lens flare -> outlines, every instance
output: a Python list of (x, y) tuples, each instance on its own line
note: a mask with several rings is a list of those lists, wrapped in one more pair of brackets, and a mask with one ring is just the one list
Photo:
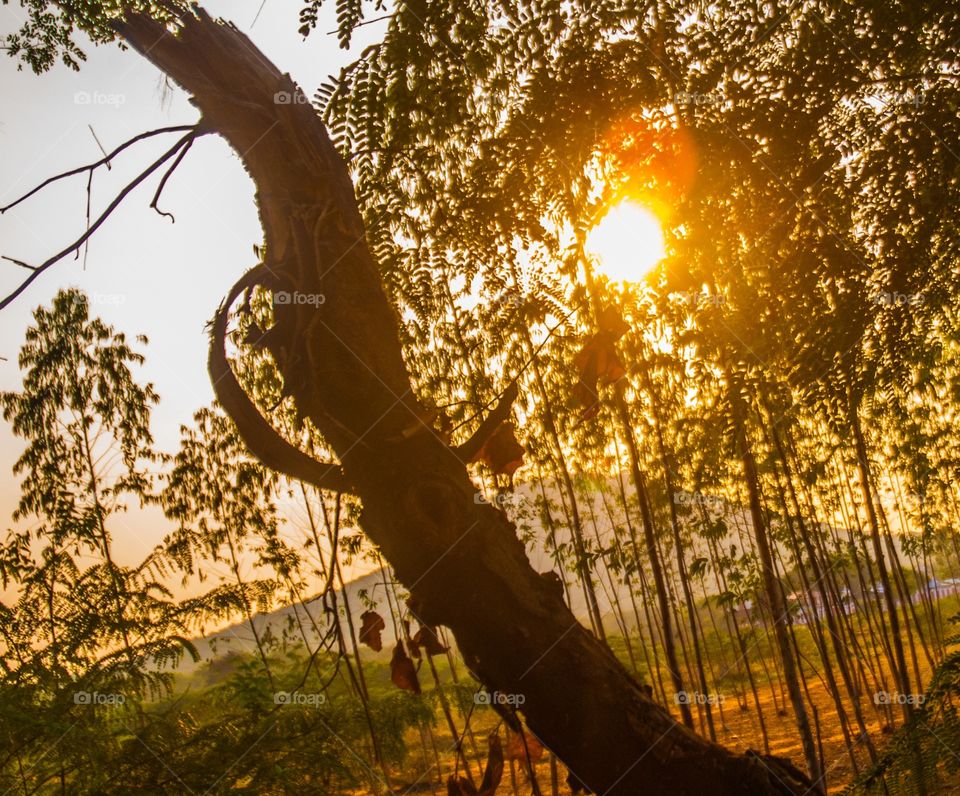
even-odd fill
[(625, 201), (612, 207), (589, 233), (586, 242), (586, 251), (595, 257), (600, 271), (613, 281), (624, 282), (639, 282), (662, 260), (666, 253), (663, 231), (659, 221), (650, 209), (631, 201)]

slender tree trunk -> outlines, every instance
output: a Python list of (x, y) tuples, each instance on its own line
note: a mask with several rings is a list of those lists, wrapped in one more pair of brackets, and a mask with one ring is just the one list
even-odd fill
[(221, 518), (218, 518), (224, 530), (230, 556), (230, 568), (236, 582), (237, 590), (244, 616), (250, 629), (271, 689), (276, 692), (276, 685), (262, 638), (256, 626), (253, 608), (248, 597), (246, 584), (240, 572), (240, 563), (235, 543), (233, 539), (233, 532), (228, 523)]
[[(666, 692), (663, 681), (656, 639), (655, 624), (651, 615), (646, 578), (640, 558), (636, 530), (630, 515), (630, 507), (625, 488), (619, 445), (615, 439), (614, 444), (616, 453), (617, 485), (629, 537), (632, 556), (640, 586), (640, 597), (643, 605), (644, 621), (641, 620), (631, 579), (627, 581), (637, 625), (637, 633), (640, 645), (644, 652), (645, 660), (651, 681), (651, 688), (655, 684), (659, 692), (661, 704), (666, 704)], [(645, 643), (643, 629), (645, 625), (649, 636), (649, 645)]]
[[(884, 555), (880, 527), (875, 500), (880, 500), (875, 496), (872, 485), (870, 466), (857, 408), (851, 395), (849, 399), (849, 418), (854, 438), (860, 483), (868, 519), (868, 527), (873, 547), (875, 562), (884, 594), (882, 598), (885, 603), (891, 631), (891, 642), (895, 658), (890, 661), (893, 676), (902, 695), (910, 694), (911, 690), (900, 626), (900, 620)], [(909, 720), (914, 712), (909, 700), (903, 699), (902, 706), (905, 721)]]
[[(608, 601), (612, 608), (615, 620), (623, 637), (632, 671), (637, 672), (637, 667), (625, 617), (621, 604), (617, 586), (609, 566), (604, 561), (604, 566), (609, 590)], [(602, 548), (603, 544), (595, 508), (592, 500), (588, 500), (586, 504), (590, 516), (590, 520), (594, 533), (594, 538), (599, 548)], [(598, 582), (603, 584), (598, 567)], [(614, 527), (613, 532), (617, 533)]]
[(821, 783), (823, 777), (806, 708), (801, 691), (794, 655), (790, 645), (787, 623), (788, 615), (783, 596), (782, 585), (777, 578), (759, 491), (759, 475), (745, 429), (746, 416), (740, 384), (727, 369), (728, 397), (730, 402), (737, 453), (740, 459), (748, 492), (749, 506), (765, 592), (773, 622), (773, 627), (788, 692), (793, 709), (810, 777), (815, 783)]
[(682, 720), (687, 727), (693, 729), (693, 718), (688, 702), (684, 697), (685, 692), (682, 674), (677, 657), (671, 618), (671, 608), (661, 561), (656, 542), (654, 522), (645, 479), (640, 468), (638, 451), (625, 400), (618, 387), (614, 398), (615, 406), (627, 447), (632, 475), (640, 507), (641, 521), (647, 555), (651, 568), (657, 600), (659, 605), (665, 655), (668, 669), (674, 688), (675, 699), (679, 704)]
[(82, 447), (89, 474), (89, 489), (93, 501), (98, 533), (100, 537), (105, 566), (109, 574), (112, 588), (112, 596), (116, 613), (116, 621), (122, 637), (126, 656), (131, 667), (136, 665), (136, 658), (126, 625), (126, 614), (121, 594), (120, 582), (117, 576), (117, 568), (113, 560), (109, 534), (105, 526), (106, 510), (101, 501), (99, 479), (93, 459), (92, 449), (87, 425), (83, 424)]
[[(876, 763), (876, 752), (864, 719), (858, 691), (853, 685), (847, 655), (835, 614), (836, 605), (830, 598), (829, 592), (832, 583), (831, 572), (825, 572), (813, 541), (816, 532), (806, 526), (793, 482), (789, 460), (775, 424), (770, 424), (770, 431), (774, 447), (783, 465), (784, 479), (791, 506), (785, 506), (786, 513), (792, 507), (799, 529), (799, 535), (808, 556), (814, 583), (822, 596), (823, 612), (834, 656), (852, 706), (859, 731), (859, 737), (865, 741), (872, 761)], [(818, 643), (824, 663), (826, 675), (837, 700), (838, 714), (843, 710), (839, 700), (839, 693), (826, 650), (826, 641), (818, 620), (816, 625)], [(855, 759), (853, 763), (856, 770)]]
[(650, 394), (651, 415), (653, 422), (657, 448), (661, 463), (669, 508), (675, 559), (688, 616), (688, 622), (701, 693), (706, 699), (697, 701), (703, 703), (710, 740), (716, 741), (716, 735), (710, 700), (706, 698), (709, 693), (704, 666), (700, 639), (697, 627), (696, 604), (690, 587), (679, 520), (677, 512), (674, 481), (664, 439), (662, 423), (659, 408), (660, 400), (649, 373), (649, 367), (646, 361), (641, 361), (640, 368), (646, 391)]
[[(576, 569), (586, 595), (588, 609), (599, 637), (605, 638), (605, 632), (589, 564), (586, 557), (581, 516), (570, 470), (560, 437), (557, 424), (550, 397), (545, 385), (533, 342), (529, 329), (522, 324), (518, 332), (524, 345), (525, 353), (531, 363), (531, 368), (541, 401), (540, 406), (542, 420), (562, 482), (570, 506), (571, 522), (571, 529), (577, 561)], [(509, 265), (514, 286), (518, 290), (520, 285), (515, 265), (511, 262)]]

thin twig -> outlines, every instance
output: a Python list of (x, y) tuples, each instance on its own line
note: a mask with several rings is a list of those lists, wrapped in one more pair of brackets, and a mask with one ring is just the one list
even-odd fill
[[(368, 25), (375, 24), (375, 23), (393, 18), (396, 14), (392, 13), (359, 22), (353, 26), (353, 30)], [(334, 35), (339, 34), (340, 30), (338, 28), (327, 32), (327, 35)]]
[[(92, 181), (95, 168), (91, 168), (88, 173), (86, 189), (85, 224), (85, 228), (89, 230), (92, 201)], [(106, 159), (104, 164), (108, 171), (112, 170), (112, 164), (106, 151), (95, 132), (92, 125), (88, 124), (88, 128), (98, 147)], [(89, 249), (89, 240), (83, 245), (83, 260), (82, 267), (85, 272), (87, 260)], [(75, 261), (79, 256), (79, 249), (74, 257)]]
[(332, 590), (334, 574), (337, 562), (337, 555), (341, 513), (341, 503), (342, 491), (337, 491), (336, 495), (333, 532), (331, 542), (331, 563), (328, 569), (328, 576), (321, 593), (325, 594)]
[[(91, 124), (88, 124), (88, 129), (90, 130), (91, 134), (102, 153), (106, 158), (108, 154), (100, 141), (93, 128)], [(105, 163), (107, 170), (112, 170), (112, 165), (108, 159)]]
[(179, 125), (154, 130), (142, 133), (130, 139), (119, 146), (100, 160), (90, 164), (76, 168), (49, 178), (8, 205), (0, 207), (0, 213), (4, 213), (37, 193), (48, 185), (59, 180), (95, 169), (106, 164), (121, 152), (138, 142), (148, 138), (167, 133), (176, 132), (193, 131), (197, 129), (197, 125)]
[[(85, 218), (85, 229), (89, 231), (90, 224), (92, 201), (92, 182), (94, 171), (92, 168), (88, 174), (86, 189)], [(87, 255), (89, 247), (89, 239), (84, 243), (83, 250), (83, 262), (82, 266), (84, 271), (86, 270)], [(79, 249), (74, 257), (75, 261), (79, 255)], [(109, 160), (107, 164), (109, 168)]]
[(37, 266), (33, 266), (21, 260), (4, 255), (0, 255), (0, 259), (4, 259), (17, 265), (32, 271), (36, 270)]
[(251, 29), (255, 25), (259, 18), (263, 10), (267, 0), (262, 0), (262, 1), (251, 24)]
[(24, 291), (44, 271), (71, 253), (77, 251), (105, 221), (127, 196), (166, 162), (176, 155), (184, 145), (197, 134), (191, 126), (191, 132), (177, 141), (175, 145), (169, 149), (144, 171), (126, 185), (96, 220), (80, 237), (61, 251), (33, 269), (31, 274), (15, 289), (0, 301), (0, 312), (4, 309)]
[(451, 432), (456, 430), (469, 423), (481, 415), (501, 399), (516, 383), (525, 370), (529, 367), (560, 327), (564, 325), (569, 318), (586, 303), (586, 298), (567, 312), (558, 322), (555, 326), (549, 329), (546, 337), (522, 365), (509, 384), (499, 393), (493, 396), (487, 403), (483, 404), (480, 410), (452, 428)]
[(161, 179), (150, 206), (153, 209), (162, 216), (169, 217), (172, 223), (175, 223), (175, 216), (171, 213), (160, 210), (158, 206), (158, 201), (165, 187), (168, 180), (181, 163), (190, 149), (196, 137), (192, 135), (169, 168), (165, 173)]

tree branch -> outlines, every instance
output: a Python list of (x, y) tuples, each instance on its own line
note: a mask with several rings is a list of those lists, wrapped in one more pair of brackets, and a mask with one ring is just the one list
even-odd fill
[(504, 391), (495, 407), (490, 412), (470, 438), (453, 450), (462, 461), (466, 462), (471, 460), (498, 426), (509, 417), (510, 411), (518, 393), (517, 381), (515, 379)]
[(86, 172), (91, 172), (100, 167), (109, 164), (111, 160), (119, 154), (139, 141), (159, 135), (174, 132), (184, 132), (197, 130), (197, 125), (178, 125), (153, 130), (142, 133), (125, 142), (96, 162), (67, 171), (49, 178), (9, 204), (0, 208), (0, 214), (4, 213), (36, 194), (49, 185), (57, 181)]
[(158, 202), (163, 191), (169, 179), (182, 162), (192, 146), (196, 136), (189, 139), (167, 171), (164, 174), (160, 181), (150, 206), (153, 209), (160, 215), (164, 217), (168, 217), (174, 224), (176, 219), (172, 213), (163, 211), (158, 207)]
[[(166, 162), (176, 155), (183, 146), (192, 140), (198, 134), (195, 127), (189, 127), (190, 132), (179, 140), (153, 163), (125, 186), (93, 224), (89, 225), (85, 232), (72, 243), (58, 253), (32, 269), (30, 275), (16, 288), (0, 301), (0, 310), (4, 309), (18, 297), (43, 272), (71, 253), (77, 251), (89, 239), (126, 197)], [(52, 178), (43, 184), (47, 184), (57, 178)], [(35, 188), (28, 196), (36, 192)]]
[(21, 260), (5, 255), (0, 255), (0, 259), (3, 259), (21, 267), (32, 271), (36, 270), (36, 266), (31, 265)]
[(208, 368), (216, 398), (235, 424), (241, 438), (250, 450), (264, 465), (285, 475), (323, 489), (346, 493), (355, 492), (338, 464), (317, 461), (285, 440), (266, 420), (240, 385), (227, 359), (225, 350), (226, 332), (230, 309), (236, 299), (243, 291), (264, 283), (269, 275), (268, 269), (262, 264), (250, 270), (237, 281), (218, 310), (213, 324), (211, 344), (208, 361)]

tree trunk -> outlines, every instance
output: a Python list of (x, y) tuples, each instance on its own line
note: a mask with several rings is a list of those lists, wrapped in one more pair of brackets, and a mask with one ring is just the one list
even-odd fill
[[(873, 492), (867, 451), (861, 428), (858, 409), (851, 395), (848, 405), (850, 423), (854, 439), (861, 490), (868, 518), (868, 527), (883, 594), (878, 600), (882, 602), (886, 609), (891, 631), (891, 641), (894, 654), (890, 661), (890, 667), (895, 681), (902, 694), (911, 694), (911, 688), (900, 628), (899, 616), (884, 556), (877, 507), (879, 500)], [(909, 699), (901, 703), (905, 721), (909, 721), (913, 712)]]
[(741, 382), (728, 368), (726, 375), (728, 382), (727, 386), (733, 425), (735, 447), (741, 462), (748, 493), (750, 514), (760, 563), (765, 595), (768, 600), (775, 638), (779, 652), (786, 683), (809, 773), (812, 779), (819, 784), (823, 778), (798, 675), (798, 668), (790, 644), (788, 624), (789, 616), (783, 596), (782, 585), (775, 571), (773, 553), (761, 502), (759, 487), (759, 474), (746, 431), (746, 416)]
[[(676, 487), (672, 473), (663, 433), (663, 425), (659, 410), (660, 399), (656, 392), (649, 370), (649, 365), (645, 359), (640, 360), (640, 369), (645, 389), (651, 397), (651, 412), (654, 429), (654, 435), (661, 464), (669, 508), (672, 534), (678, 574), (688, 615), (688, 620), (701, 694), (705, 697), (709, 694), (697, 624), (697, 612), (696, 603), (693, 597), (686, 566), (684, 550), (676, 504)], [(704, 708), (710, 739), (716, 741), (716, 735), (710, 699), (697, 700)]]
[[(238, 153), (255, 184), (265, 236), (266, 262), (235, 285), (215, 322), (211, 364), (218, 396), (253, 452), (276, 470), (306, 473), (322, 487), (348, 486), (363, 501), (361, 524), (409, 590), (417, 614), (426, 622), (450, 627), (467, 664), (485, 685), (506, 694), (524, 694), (523, 711), (532, 730), (594, 791), (605, 794), (810, 794), (809, 781), (786, 761), (752, 754), (736, 755), (697, 736), (648, 699), (611, 652), (576, 620), (564, 603), (558, 586), (532, 569), (512, 524), (494, 506), (478, 504), (464, 461), (475, 442), (452, 449), (422, 420), (430, 416), (415, 399), (400, 347), (396, 315), (383, 290), (378, 269), (365, 244), (363, 225), (346, 165), (332, 144), (322, 122), (289, 77), (281, 74), (243, 34), (199, 11), (185, 12), (177, 33), (140, 15), (117, 24), (120, 35), (195, 97), (205, 127), (222, 135)], [(278, 290), (324, 295), (325, 302), (276, 304), (274, 325), (260, 341), (268, 347), (301, 414), (311, 419), (340, 458), (340, 467), (324, 466), (292, 448), (266, 426), (223, 365), (222, 339), (227, 311), (244, 288), (259, 284)]]

